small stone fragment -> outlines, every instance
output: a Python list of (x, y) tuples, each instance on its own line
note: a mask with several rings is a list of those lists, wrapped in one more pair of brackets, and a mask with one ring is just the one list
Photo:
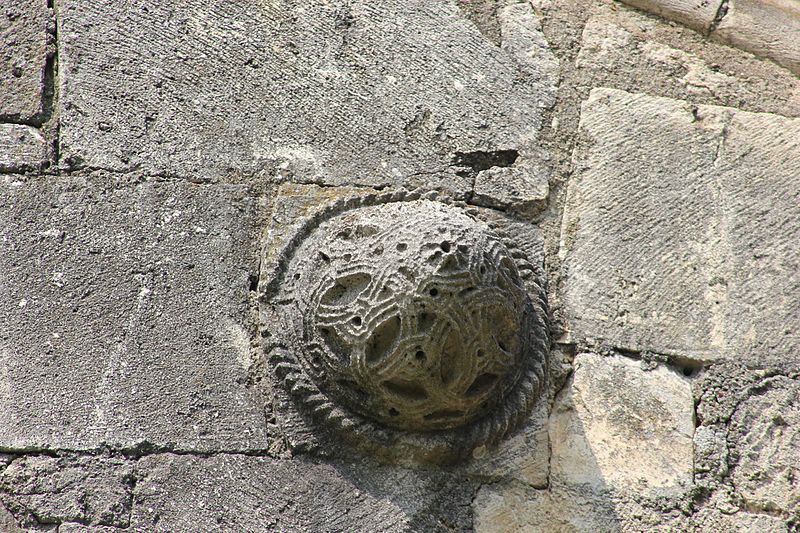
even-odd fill
[(37, 129), (30, 126), (15, 124), (0, 124), (0, 172), (6, 173), (17, 172), (22, 172), (30, 170), (42, 170), (47, 160), (47, 150), (45, 138)]

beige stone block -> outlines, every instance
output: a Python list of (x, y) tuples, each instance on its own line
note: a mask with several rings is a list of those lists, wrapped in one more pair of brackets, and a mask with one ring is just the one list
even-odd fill
[(687, 378), (664, 366), (648, 371), (643, 370), (639, 361), (619, 356), (606, 357), (590, 353), (582, 353), (576, 357), (574, 374), (564, 391), (557, 397), (550, 420), (551, 460), (551, 479), (555, 482), (573, 486), (585, 486), (596, 492), (613, 489), (623, 494), (672, 495), (681, 493), (692, 485), (694, 412), (691, 388)]
[(772, 114), (743, 112), (727, 107), (693, 105), (687, 102), (609, 89), (595, 89), (582, 107), (580, 126), (581, 140), (574, 153), (575, 172), (570, 184), (563, 223), (561, 255), (564, 259), (565, 301), (570, 340), (595, 340), (638, 351), (644, 350), (707, 361), (733, 357), (754, 362), (796, 360), (800, 339), (795, 326), (800, 312), (800, 248), (800, 191), (797, 186), (800, 169), (800, 120)]
[(625, 4), (656, 14), (665, 18), (679, 22), (699, 31), (708, 31), (714, 20), (722, 0), (622, 0)]
[(729, 0), (728, 10), (713, 33), (714, 36), (726, 42), (762, 57), (769, 58), (800, 75), (800, 3), (795, 0)]

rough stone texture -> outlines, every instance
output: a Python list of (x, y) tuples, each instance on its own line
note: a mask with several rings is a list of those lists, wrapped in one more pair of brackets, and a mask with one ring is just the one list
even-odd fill
[(621, 0), (628, 5), (651, 12), (669, 19), (677, 21), (699, 31), (706, 32), (710, 30), (720, 8), (725, 0)]
[(729, 0), (726, 13), (716, 28), (714, 36), (733, 45), (752, 52), (758, 56), (770, 58), (796, 73), (800, 75), (800, 5), (794, 0)]
[[(61, 118), (61, 152), (67, 164), (118, 170), (141, 169), (153, 173), (200, 179), (274, 178), (334, 184), (433, 186), (461, 192), (469, 188), (471, 170), (455, 164), (458, 154), (525, 147), (537, 136), (543, 109), (553, 104), (553, 83), (534, 61), (522, 67), (513, 55), (501, 51), (485, 39), (449, 2), (334, 2), (325, 4), (256, 2), (237, 5), (188, 0), (177, 5), (161, 3), (146, 7), (69, 0), (58, 4), (62, 111)], [(148, 54), (140, 53), (145, 42)]]
[(615, 490), (628, 495), (679, 494), (686, 491), (692, 484), (693, 462), (692, 437), (694, 429), (692, 393), (687, 378), (663, 366), (644, 371), (640, 362), (619, 356), (606, 357), (588, 352), (576, 356), (574, 374), (567, 386), (556, 399), (550, 421), (551, 461), (551, 478), (568, 485), (589, 485), (594, 491)]
[(1, 0), (0, 5), (0, 96), (0, 121), (31, 122), (36, 120), (43, 111), (43, 102), (46, 59), (51, 52), (52, 10), (48, 8), (46, 0)]
[(466, 511), (472, 496), (472, 487), (440, 475), (403, 470), (349, 465), (328, 465), (299, 461), (277, 461), (265, 458), (228, 455), (205, 459), (188, 456), (160, 455), (142, 459), (137, 466), (139, 480), (136, 486), (131, 526), (132, 530), (153, 531), (248, 531), (359, 531), (390, 532), (413, 531), (470, 531), (471, 520)]
[(27, 527), (73, 521), (91, 525), (104, 525), (118, 527), (128, 527), (134, 479), (132, 462), (119, 459), (95, 459), (86, 457), (70, 458), (59, 458), (34, 456), (20, 458), (11, 463), (0, 476), (0, 499), (17, 517), (20, 526)]
[(709, 361), (730, 357), (782, 363), (796, 359), (799, 338), (795, 328), (800, 302), (794, 295), (800, 290), (800, 254), (794, 244), (800, 236), (800, 197), (795, 185), (800, 154), (800, 121), (773, 115), (748, 113), (607, 89), (595, 89), (582, 107), (580, 129), (583, 140), (574, 153), (577, 174), (571, 184), (562, 229), (561, 255), (565, 258), (565, 296), (571, 339), (598, 339), (626, 349), (646, 350)]
[(800, 455), (800, 380), (783, 377), (777, 377), (764, 382), (756, 394), (743, 399), (731, 418), (727, 442), (731, 455), (732, 479), (734, 487), (743, 500), (743, 508), (764, 512), (777, 513), (800, 518), (800, 465), (797, 460)]
[(790, 116), (800, 116), (800, 79), (774, 65), (755, 59), (747, 53), (721, 46), (716, 47), (726, 56), (710, 56), (711, 47), (708, 42), (694, 53), (677, 48), (673, 33), (666, 32), (658, 20), (629, 9), (604, 8), (590, 17), (582, 30), (580, 50), (575, 61), (579, 72), (587, 77), (590, 83), (625, 90), (688, 100), (694, 103), (734, 106), (742, 110), (775, 113)]
[(22, 172), (29, 170), (40, 170), (45, 166), (47, 159), (47, 148), (45, 138), (38, 130), (30, 126), (14, 124), (0, 124), (0, 173)]
[[(0, 454), (0, 530), (69, 533), (240, 531), (797, 531), (797, 378), (797, 123), (785, 117), (800, 116), (800, 79), (781, 66), (703, 34), (612, 0), (439, 0), (404, 2), (250, 0), (204, 4), (194, 0), (124, 4), (56, 0), (53, 9), (14, 0), (3, 9), (59, 13), (59, 50), (39, 51), (10, 92), (0, 90), (0, 107), (30, 96), (41, 108), (32, 117), (2, 115), (0, 121), (40, 126), (51, 157), (15, 158), (4, 174), (0, 204), (0, 450), (12, 444), (14, 453)], [(258, 273), (277, 268), (274, 251), (321, 205), (357, 194), (383, 194), (358, 185), (442, 189), (485, 212), (499, 210), (520, 249), (547, 273), (556, 335), (545, 394), (519, 430), (495, 445), (477, 446), (455, 466), (419, 466), (407, 452), (388, 458), (348, 448), (344, 439), (305, 419), (262, 357), (276, 323), (258, 325)], [(691, 488), (668, 480), (687, 480), (686, 433), (668, 427), (674, 411), (692, 414), (685, 393), (691, 383), (697, 415)], [(624, 441), (613, 422), (630, 418), (658, 431)], [(19, 21), (12, 37), (37, 48), (44, 27)], [(747, 4), (731, 0), (710, 27), (741, 21)], [(607, 468), (624, 457), (663, 453), (674, 444), (677, 456)], [(589, 411), (592, 429), (550, 439)], [(788, 28), (772, 10), (749, 24)], [(667, 391), (674, 400), (655, 416), (649, 410)], [(610, 309), (617, 322), (585, 317)], [(26, 146), (9, 140), (1, 158)], [(186, 182), (248, 183), (242, 186), (192, 185)], [(588, 443), (604, 452), (587, 463)], [(718, 0), (705, 5), (701, 29)], [(775, 46), (793, 37), (775, 32)]]
[(254, 450), (268, 447), (261, 396), (246, 384), (253, 360), (249, 341), (256, 328), (249, 306), (251, 276), (257, 272), (257, 242), (252, 232), (258, 221), (257, 205), (242, 186), (199, 186), (188, 184), (126, 181), (102, 174), (95, 177), (24, 182), (7, 177), (0, 192), (0, 415), (0, 449), (25, 450), (44, 448), (89, 449), (104, 445), (123, 448), (150, 446), (194, 450)]
[(587, 498), (579, 494), (567, 494), (550, 491), (537, 490), (517, 484), (509, 485), (485, 485), (481, 487), (473, 503), (475, 514), (475, 533), (511, 533), (565, 531), (574, 532), (619, 531), (619, 518), (614, 511), (607, 503)]

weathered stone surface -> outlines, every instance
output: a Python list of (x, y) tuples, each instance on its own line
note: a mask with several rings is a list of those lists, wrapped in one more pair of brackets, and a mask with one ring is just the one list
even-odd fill
[(30, 126), (14, 124), (0, 124), (0, 173), (21, 172), (29, 170), (39, 170), (44, 167), (47, 160), (47, 150), (45, 138), (37, 129)]
[(552, 491), (537, 490), (518, 484), (494, 484), (481, 486), (473, 502), (474, 520), (474, 533), (511, 533), (565, 531), (574, 532), (619, 531), (619, 519), (610, 503), (591, 499), (577, 493), (565, 494)]
[(689, 488), (692, 482), (693, 453), (692, 446), (694, 407), (688, 379), (663, 366), (648, 371), (642, 370), (640, 362), (619, 356), (606, 357), (583, 352), (576, 357), (574, 374), (567, 386), (556, 399), (550, 421), (551, 463), (550, 478), (568, 485), (586, 485), (596, 492), (613, 489), (627, 495), (636, 494), (652, 495), (679, 494)]
[[(353, 185), (422, 185), (467, 191), (472, 169), (453, 166), (455, 154), (520, 148), (536, 137), (543, 109), (553, 103), (552, 81), (530, 64), (522, 68), (514, 56), (493, 46), (448, 2), (313, 3), (296, 0), (280, 4), (257, 2), (238, 4), (191, 1), (178, 5), (159, 3), (145, 7), (68, 0), (59, 4), (60, 63), (62, 103), (61, 150), (65, 163), (118, 170), (137, 168), (153, 173), (213, 179), (271, 178)], [(144, 42), (148, 53), (140, 54)]]
[(733, 484), (737, 492), (744, 500), (747, 509), (776, 513), (800, 518), (800, 422), (800, 380), (783, 377), (775, 377), (764, 382), (756, 394), (745, 397), (732, 416), (726, 444), (731, 451), (732, 475)]
[(563, 224), (561, 256), (565, 258), (565, 298), (571, 339), (599, 339), (617, 346), (709, 360), (735, 356), (752, 361), (772, 360), (784, 364), (795, 360), (800, 339), (794, 326), (800, 311), (800, 252), (795, 244), (800, 238), (800, 195), (796, 186), (800, 153), (800, 121), (774, 115), (749, 113), (711, 106), (695, 106), (684, 102), (608, 89), (595, 89), (582, 107), (580, 130), (583, 140), (575, 151), (576, 174), (571, 183)]
[(44, 73), (51, 37), (48, 31), (51, 24), (52, 10), (48, 8), (46, 0), (19, 1), (15, 0), (1, 0), (0, 5), (0, 96), (0, 121), (10, 120), (28, 122), (36, 119), (43, 109)]
[(517, 167), (498, 167), (485, 170), (477, 174), (472, 201), (477, 204), (517, 212), (524, 215), (532, 215), (544, 208), (549, 194), (549, 185), (546, 171), (543, 167), (531, 165), (521, 165)]
[(727, 10), (713, 34), (724, 41), (762, 57), (769, 58), (800, 75), (800, 6), (795, 0), (730, 0), (727, 4)]
[(57, 524), (64, 521), (74, 521), (86, 524), (127, 527), (131, 507), (133, 480), (133, 462), (119, 459), (98, 459), (86, 457), (60, 458), (33, 456), (18, 459), (11, 463), (0, 476), (0, 498), (16, 517), (17, 522), (25, 528), (42, 524)]
[(711, 27), (724, 0), (621, 0), (628, 5), (651, 12), (669, 19), (677, 21), (699, 31), (707, 32)]
[(254, 450), (268, 447), (261, 396), (246, 384), (253, 360), (250, 343), (257, 321), (250, 305), (250, 284), (258, 269), (257, 206), (242, 186), (199, 186), (183, 183), (143, 183), (116, 181), (108, 174), (93, 177), (16, 182), (9, 176), (0, 188), (0, 385), (0, 449), (23, 450), (43, 448), (87, 449), (107, 445), (117, 449), (152, 446), (190, 450)]
[(472, 459), (464, 465), (463, 471), (469, 476), (490, 481), (507, 480), (515, 480), (535, 488), (543, 489), (548, 486), (550, 463), (550, 452), (548, 430), (548, 413), (546, 409), (540, 408), (534, 411), (517, 433), (501, 441), (495, 447), (482, 447), (474, 449)]
[(777, 517), (761, 514), (755, 514), (740, 512), (733, 514), (725, 514), (712, 509), (704, 509), (687, 519), (683, 520), (683, 527), (693, 531), (712, 533), (724, 531), (786, 533), (790, 532), (789, 527), (785, 521)]
[(792, 116), (800, 115), (800, 79), (785, 70), (758, 60), (740, 51), (705, 41), (702, 47), (695, 49), (706, 53), (705, 57), (674, 47), (672, 39), (658, 20), (630, 9), (612, 9), (608, 7), (591, 16), (583, 27), (580, 50), (576, 59), (576, 66), (592, 85), (646, 93), (652, 95), (690, 100), (694, 103), (732, 106), (747, 111), (769, 112)]
[(140, 478), (136, 486), (131, 525), (132, 530), (150, 531), (154, 526), (160, 531), (359, 531), (382, 532), (423, 531), (469, 531), (470, 519), (467, 512), (473, 489), (468, 483), (434, 474), (376, 467), (364, 468), (345, 465), (332, 466), (299, 461), (276, 461), (271, 459), (236, 455), (223, 455), (207, 458), (158, 454), (141, 460), (136, 468)]

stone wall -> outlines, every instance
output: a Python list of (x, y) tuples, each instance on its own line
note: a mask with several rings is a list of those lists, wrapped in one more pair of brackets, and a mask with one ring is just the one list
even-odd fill
[[(134, 531), (386, 531), (798, 531), (800, 520), (800, 90), (796, 5), (780, 0), (679, 1), (675, 0), (434, 0), (373, 2), (282, 0), (143, 2), (0, 0), (0, 531), (87, 533)], [(275, 272), (285, 267), (275, 255), (321, 207), (357, 196), (412, 192), (513, 224), (516, 244), (547, 282), (551, 348), (541, 396), (500, 441), (469, 441), (470, 449), (443, 462), (412, 451), (415, 441), (393, 436), (392, 453), (350, 444), (347, 423), (333, 432), (305, 416), (269, 356), (284, 323), (265, 309)]]

